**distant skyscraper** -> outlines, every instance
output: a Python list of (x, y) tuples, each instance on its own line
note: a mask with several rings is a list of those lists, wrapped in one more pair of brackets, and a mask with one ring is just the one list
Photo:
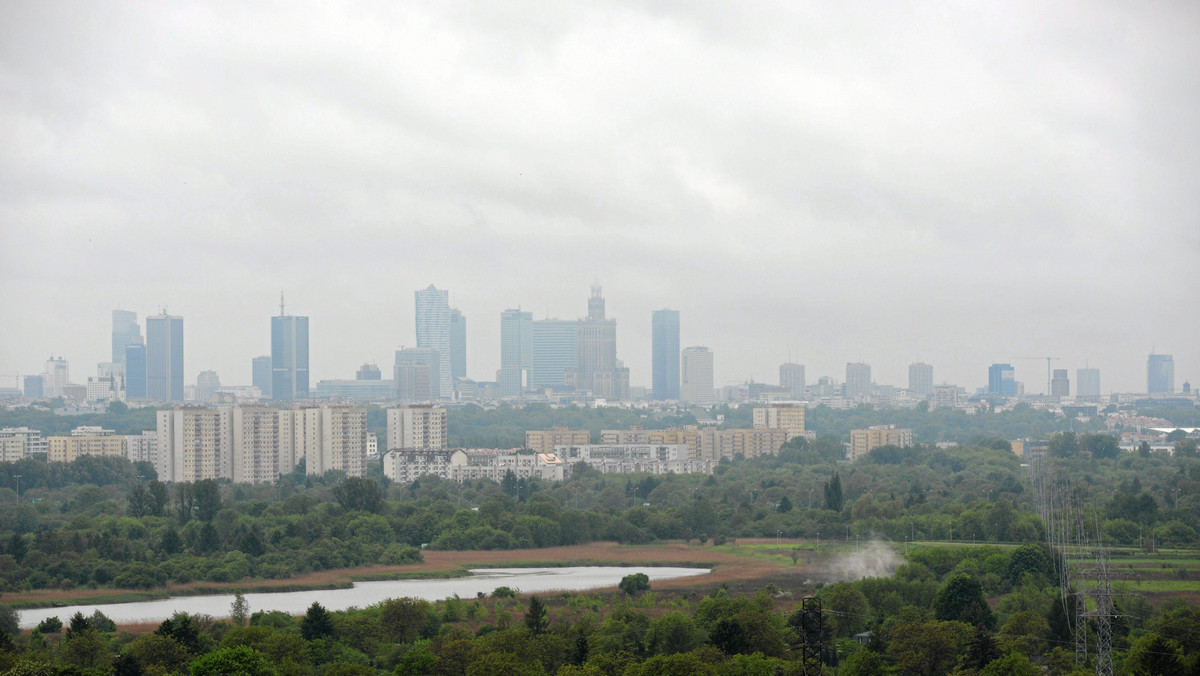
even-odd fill
[(680, 326), (679, 311), (664, 309), (654, 311), (652, 317), (652, 398), (661, 401), (680, 399)]
[(459, 310), (452, 308), (450, 318), (450, 354), (452, 379), (466, 378), (466, 319)]
[(910, 365), (909, 370), (909, 382), (908, 389), (914, 394), (925, 397), (933, 394), (933, 367), (929, 364), (918, 362)]
[(112, 314), (112, 363), (125, 364), (125, 346), (144, 344), (137, 318), (137, 313), (132, 311), (114, 310)]
[(381, 370), (376, 364), (370, 363), (364, 363), (356, 373), (356, 380), (363, 381), (381, 381)]
[(418, 347), (399, 350), (395, 354), (394, 379), (398, 399), (402, 401), (431, 401), (439, 398), (441, 394), (439, 389), (441, 384), (440, 369), (443, 362), (438, 351), (432, 348)]
[(44, 379), (44, 396), (49, 397), (56, 397), (63, 396), (64, 390), (69, 383), (69, 363), (61, 357), (51, 357), (46, 361)]
[(439, 355), (438, 376), (438, 396), (448, 398), (453, 396), (453, 372), (451, 360), (451, 309), (448, 304), (448, 291), (438, 289), (431, 284), (427, 289), (415, 291), (415, 320), (417, 347), (435, 349)]
[(698, 346), (686, 348), (682, 351), (681, 364), (681, 400), (690, 403), (712, 403), (714, 395), (713, 354), (707, 347)]
[(212, 396), (221, 386), (218, 374), (214, 371), (201, 371), (197, 377), (196, 392), (196, 400), (200, 403), (207, 403)]
[(1070, 389), (1068, 373), (1067, 369), (1054, 369), (1051, 384), (1050, 396), (1055, 399), (1070, 396)]
[(781, 365), (779, 371), (779, 382), (780, 386), (786, 388), (792, 398), (798, 399), (802, 399), (807, 396), (805, 366), (801, 364), (792, 363), (788, 362)]
[(273, 376), (272, 357), (268, 355), (252, 358), (252, 385), (258, 389), (264, 398), (270, 398), (272, 395), (272, 384)]
[(30, 399), (38, 399), (44, 397), (44, 377), (39, 375), (24, 376), (24, 380), (23, 397)]
[(861, 363), (846, 363), (845, 395), (846, 399), (860, 399), (871, 395), (871, 367), (867, 364)]
[(605, 317), (605, 302), (599, 285), (593, 285), (588, 302), (588, 316), (578, 322), (578, 359), (574, 375), (574, 384), (577, 389), (589, 391), (598, 398), (628, 399), (628, 371), (619, 365), (616, 356), (616, 321)]
[(147, 373), (147, 347), (141, 343), (136, 345), (127, 345), (125, 349), (125, 386), (127, 399), (146, 399), (148, 386)]
[(567, 371), (575, 368), (578, 361), (578, 348), (579, 330), (577, 321), (551, 319), (532, 321), (532, 347), (530, 381), (530, 386), (534, 388), (561, 387), (565, 385), (565, 375)]
[(1165, 354), (1150, 354), (1147, 363), (1147, 393), (1152, 394), (1174, 392), (1174, 373), (1173, 356)]
[(1100, 388), (1100, 373), (1099, 369), (1087, 368), (1077, 369), (1076, 386), (1077, 398), (1081, 399), (1088, 398), (1097, 398), (1101, 395)]
[(272, 365), (272, 374), (271, 397), (276, 400), (288, 400), (307, 399), (309, 395), (309, 317), (286, 315), (281, 301), (281, 316), (271, 317)]
[(1009, 364), (996, 363), (989, 367), (988, 372), (988, 393), (1009, 397), (1017, 396), (1017, 389), (1015, 379), (1015, 369)]
[(168, 315), (164, 313), (146, 318), (147, 398), (156, 401), (184, 401), (184, 350), (183, 317)]
[(501, 367), (497, 377), (500, 397), (515, 397), (520, 395), (525, 387), (530, 384), (533, 365), (533, 326), (532, 313), (510, 308), (501, 313)]

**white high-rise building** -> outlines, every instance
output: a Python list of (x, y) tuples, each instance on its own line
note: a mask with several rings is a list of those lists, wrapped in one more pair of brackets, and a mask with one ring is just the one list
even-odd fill
[(869, 365), (864, 363), (846, 363), (845, 398), (852, 400), (858, 400), (866, 398), (871, 395), (871, 369)]
[(706, 346), (687, 347), (682, 351), (681, 362), (681, 399), (688, 403), (711, 403), (714, 398), (713, 353)]
[(43, 397), (56, 397), (63, 396), (64, 389), (69, 383), (69, 366), (67, 361), (61, 357), (51, 357), (46, 361), (43, 390)]
[(806, 377), (804, 365), (789, 362), (781, 365), (779, 371), (779, 384), (788, 390), (790, 396), (797, 399), (802, 399), (806, 397)]
[(1077, 399), (1094, 398), (1100, 397), (1100, 370), (1093, 368), (1082, 368), (1077, 370), (1076, 387), (1077, 395)]
[(432, 284), (427, 289), (415, 291), (415, 318), (417, 347), (437, 349), (439, 364), (439, 391), (442, 398), (453, 397), (453, 372), (451, 360), (451, 309), (448, 303), (448, 291), (436, 289)]
[(239, 406), (233, 408), (232, 431), (232, 480), (236, 483), (269, 483), (275, 481), (279, 474), (291, 472), (292, 466), (281, 467), (281, 427), (289, 421), (278, 409), (263, 407), (247, 407)]
[(192, 482), (205, 479), (232, 478), (232, 412), (229, 408), (182, 407), (157, 412), (157, 433), (158, 463), (155, 468), (161, 481)]
[(920, 362), (909, 365), (909, 383), (908, 388), (911, 393), (920, 396), (927, 397), (933, 394), (933, 367), (929, 364)]
[(413, 405), (387, 409), (387, 450), (404, 449), (445, 449), (447, 445), (447, 416), (444, 408), (427, 405)]
[(365, 477), (367, 472), (367, 458), (369, 450), (366, 409), (340, 405), (328, 405), (323, 407), (304, 410), (305, 432), (316, 436), (318, 443), (305, 442), (310, 451), (306, 456), (306, 472), (310, 475), (321, 475), (331, 470), (339, 470), (351, 477)]

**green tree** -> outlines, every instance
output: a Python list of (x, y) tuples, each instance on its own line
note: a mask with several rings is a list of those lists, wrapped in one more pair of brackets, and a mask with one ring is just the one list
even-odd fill
[(1047, 453), (1054, 457), (1062, 457), (1062, 458), (1074, 456), (1078, 450), (1078, 441), (1074, 432), (1058, 432), (1050, 436), (1047, 446)]
[(655, 621), (651, 626), (648, 639), (649, 649), (653, 652), (659, 654), (670, 654), (691, 651), (703, 644), (706, 639), (704, 632), (695, 624), (691, 618), (680, 612), (676, 611), (667, 614)]
[(824, 492), (826, 509), (837, 512), (841, 511), (844, 504), (844, 500), (839, 472), (835, 471), (830, 480), (824, 484)]
[(417, 639), (421, 632), (428, 624), (428, 616), (432, 609), (432, 605), (425, 600), (409, 597), (386, 599), (381, 605), (380, 623), (389, 637), (401, 643), (410, 643)]
[(336, 501), (346, 511), (361, 511), (371, 513), (379, 513), (385, 504), (382, 486), (376, 480), (359, 477), (349, 477), (334, 487), (332, 492)]
[(89, 627), (81, 630), (68, 632), (60, 648), (62, 659), (69, 664), (85, 669), (92, 669), (105, 670), (109, 666), (111, 655), (106, 646), (106, 641), (100, 633), (93, 628)]
[(1196, 457), (1198, 453), (1198, 443), (1196, 439), (1180, 439), (1174, 443), (1174, 455), (1178, 457)]
[(190, 664), (190, 673), (194, 676), (274, 676), (275, 670), (260, 652), (248, 646), (242, 645), (218, 649), (199, 657)]
[(785, 513), (789, 512), (793, 509), (793, 505), (791, 501), (787, 496), (783, 496), (780, 500), (776, 508), (777, 512), (781, 513)]
[(934, 621), (924, 621), (898, 625), (894, 628), (886, 651), (901, 674), (916, 676), (941, 676), (948, 673), (959, 653), (960, 635), (967, 627), (958, 623)]
[(991, 662), (979, 672), (981, 676), (1042, 676), (1043, 672), (1038, 666), (1033, 664), (1026, 656), (1020, 653), (1010, 653)]
[(621, 591), (628, 595), (633, 596), (640, 592), (648, 590), (651, 588), (649, 577), (644, 573), (639, 573), (631, 574), (623, 577), (618, 586)]
[[(8, 605), (0, 605), (0, 634), (8, 636), (16, 636), (19, 632), (19, 614), (15, 607)], [(61, 628), (61, 620), (58, 627)]]
[(954, 621), (963, 622), (969, 625), (981, 625), (989, 629), (993, 628), (995, 620), (983, 594), (982, 586), (978, 580), (968, 574), (960, 573), (950, 578), (939, 590), (935, 598), (933, 607), (936, 619), (944, 621)]
[(305, 614), (301, 621), (301, 634), (305, 640), (313, 640), (332, 635), (334, 629), (331, 616), (327, 610), (317, 602), (314, 601)]
[(215, 479), (204, 479), (194, 483), (193, 488), (195, 503), (195, 514), (198, 519), (207, 523), (211, 522), (216, 516), (221, 506), (220, 486)]
[(549, 622), (546, 606), (535, 596), (531, 596), (526, 611), (524, 618), (524, 624), (529, 631), (535, 635), (539, 634), (547, 629)]
[(150, 513), (151, 503), (152, 499), (148, 487), (142, 483), (138, 483), (131, 488), (127, 497), (127, 511), (129, 515), (138, 518), (142, 517)]
[(1183, 652), (1178, 643), (1152, 633), (1143, 636), (1133, 643), (1125, 656), (1124, 667), (1131, 676), (1183, 676), (1184, 670)]
[(1001, 652), (994, 638), (983, 625), (977, 625), (967, 644), (967, 651), (963, 658), (964, 666), (979, 671), (997, 659), (1001, 657)]
[(149, 514), (153, 516), (161, 516), (165, 515), (169, 502), (169, 498), (167, 485), (160, 481), (155, 480), (148, 483), (149, 503)]
[(234, 625), (238, 627), (245, 627), (249, 616), (249, 606), (242, 591), (236, 591), (234, 594), (234, 599), (231, 605), (231, 620)]

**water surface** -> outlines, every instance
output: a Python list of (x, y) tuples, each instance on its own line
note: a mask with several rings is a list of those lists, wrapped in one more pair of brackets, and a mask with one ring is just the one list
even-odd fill
[[(506, 586), (524, 593), (559, 591), (579, 591), (614, 586), (626, 575), (642, 572), (653, 581), (707, 574), (710, 570), (703, 568), (656, 567), (631, 567), (500, 568), (472, 569), (470, 576), (450, 579), (370, 581), (354, 583), (353, 588), (269, 593), (251, 593), (245, 595), (251, 613), (261, 610), (279, 610), (295, 615), (301, 614), (315, 601), (329, 610), (342, 610), (352, 607), (366, 607), (388, 598), (413, 597), (434, 601), (458, 595), (464, 598), (474, 598), (479, 591), (489, 595), (496, 587)], [(97, 608), (117, 623), (161, 622), (177, 611), (228, 618), (234, 596), (224, 595), (183, 596), (151, 601), (20, 610), (20, 627), (27, 628), (35, 626), (47, 617), (57, 616), (66, 624), (75, 612), (91, 615)]]

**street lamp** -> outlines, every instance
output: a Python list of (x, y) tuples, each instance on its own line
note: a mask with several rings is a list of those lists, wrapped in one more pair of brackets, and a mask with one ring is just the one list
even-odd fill
[(20, 480), (23, 476), (19, 474), (13, 474), (16, 481), (16, 493), (19, 503), (20, 495)]

